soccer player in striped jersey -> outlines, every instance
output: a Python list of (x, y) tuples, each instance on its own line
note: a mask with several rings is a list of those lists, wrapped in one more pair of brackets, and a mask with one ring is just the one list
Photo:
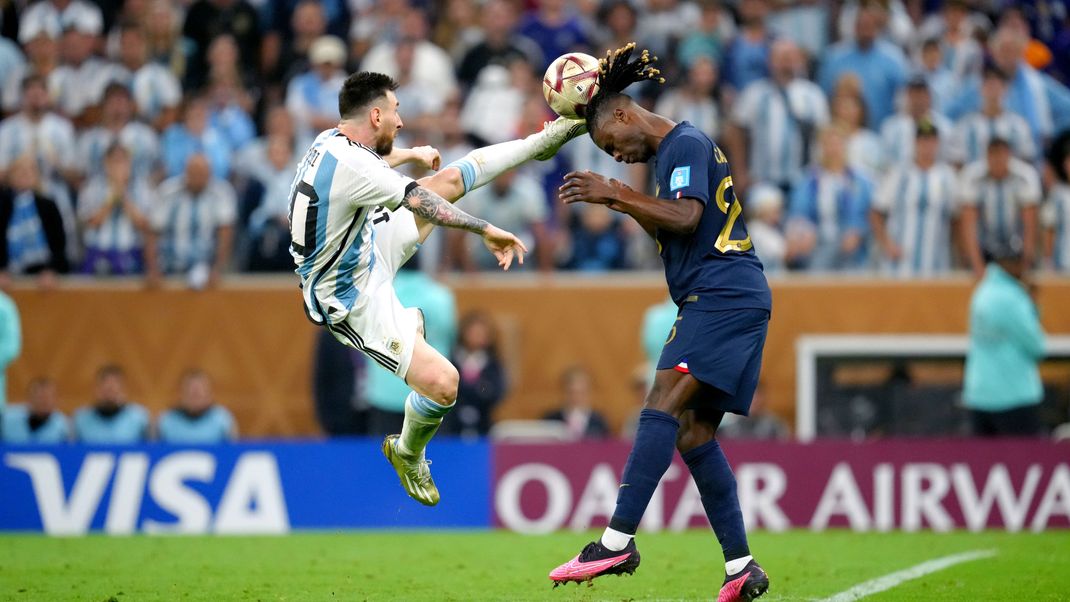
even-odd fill
[(1007, 90), (1007, 75), (993, 64), (985, 64), (980, 91), (982, 104), (980, 110), (962, 117), (955, 126), (949, 146), (949, 159), (959, 166), (983, 159), (990, 139), (997, 136), (1010, 141), (1015, 155), (1020, 159), (1031, 163), (1036, 157), (1037, 149), (1028, 123), (1023, 117), (1004, 108), (1003, 100)]
[(884, 178), (877, 190), (870, 216), (870, 222), (882, 256), (882, 268), (893, 276), (902, 278), (931, 277), (950, 270), (951, 254), (951, 223), (956, 210), (954, 199), (955, 173), (949, 165), (938, 160), (940, 141), (940, 134), (933, 124), (923, 121), (917, 125), (915, 155), (911, 163), (894, 166)]
[(667, 284), (679, 311), (659, 359), (652, 389), (646, 397), (610, 524), (599, 540), (590, 543), (574, 558), (549, 573), (554, 584), (587, 581), (603, 575), (634, 572), (641, 560), (633, 537), (658, 484), (678, 449), (697, 485), (707, 515), (722, 547), (726, 575), (717, 600), (721, 602), (752, 600), (768, 590), (768, 577), (751, 556), (731, 468), (715, 436), (725, 412), (747, 415), (756, 388), (771, 307), (770, 290), (746, 228), (725, 155), (709, 137), (687, 122), (677, 123), (642, 108), (621, 91), (634, 82), (659, 78), (646, 51), (633, 61), (634, 43), (610, 53), (600, 64), (599, 90), (586, 110), (587, 125), (596, 144), (620, 162), (653, 162), (657, 185), (654, 197), (588, 171), (567, 174), (560, 195), (566, 203), (582, 202), (600, 204), (633, 217), (655, 240), (664, 262)]
[(517, 259), (522, 264), (525, 245), (514, 235), (457, 209), (452, 203), (471, 190), (529, 159), (550, 159), (564, 143), (586, 130), (582, 120), (558, 119), (529, 137), (478, 149), (431, 176), (415, 181), (391, 169), (404, 162), (415, 161), (437, 170), (440, 158), (434, 149), (395, 150), (392, 143), (403, 124), (394, 91), (399, 85), (383, 73), (359, 72), (348, 77), (339, 94), (339, 125), (320, 133), (300, 163), (291, 190), (289, 217), (292, 238), (291, 249), (301, 281), (305, 310), (310, 320), (327, 328), (338, 340), (365, 353), (368, 357), (407, 382), (414, 391), (406, 398), (404, 423), (400, 435), (390, 435), (383, 441), (383, 453), (394, 467), (408, 495), (426, 505), (435, 505), (440, 498), (423, 451), (456, 400), (459, 375), (448, 360), (423, 340), (420, 310), (402, 307), (391, 285), (396, 271), (408, 260), (436, 225), (477, 233), (505, 270)]
[(1023, 246), (1023, 263), (1031, 266), (1037, 238), (1037, 215), (1042, 193), (1039, 173), (1032, 165), (1013, 157), (1009, 140), (996, 136), (989, 141), (985, 158), (964, 167), (959, 175), (960, 237), (963, 252), (977, 278), (983, 277), (985, 266), (981, 250), (984, 245), (1006, 244), (1011, 239), (1020, 238)]

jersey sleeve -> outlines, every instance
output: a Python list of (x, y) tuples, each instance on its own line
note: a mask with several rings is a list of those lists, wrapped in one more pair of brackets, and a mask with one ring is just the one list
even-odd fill
[(713, 162), (710, 149), (699, 140), (688, 136), (681, 136), (673, 145), (667, 158), (670, 166), (668, 179), (669, 197), (675, 199), (687, 197), (698, 199), (705, 205), (710, 202), (710, 182), (709, 169)]
[[(343, 202), (358, 206), (384, 206), (392, 211), (398, 208), (408, 192), (417, 185), (413, 179), (402, 174), (389, 167), (386, 162), (374, 155), (369, 150), (359, 147), (351, 147), (354, 155), (339, 160), (339, 171), (335, 177), (341, 179), (342, 187), (335, 186), (332, 190), (332, 196), (341, 193)], [(360, 154), (368, 155), (363, 158)]]
[(960, 206), (974, 206), (978, 204), (980, 197), (980, 182), (982, 175), (977, 164), (972, 164), (963, 169), (959, 177), (958, 186), (958, 202)]
[(1035, 206), (1040, 203), (1042, 196), (1042, 191), (1039, 173), (1030, 165), (1023, 162), (1022, 174), (1023, 174), (1019, 197), (1022, 204), (1028, 206)]
[(886, 214), (890, 212), (893, 202), (897, 195), (897, 187), (900, 183), (902, 179), (898, 169), (893, 169), (880, 180), (873, 198), (872, 208), (879, 213)]

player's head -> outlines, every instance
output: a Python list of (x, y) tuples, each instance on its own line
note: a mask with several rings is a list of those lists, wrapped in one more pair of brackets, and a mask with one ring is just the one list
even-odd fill
[(371, 72), (358, 72), (347, 78), (339, 95), (339, 112), (342, 122), (350, 121), (360, 128), (369, 128), (374, 137), (374, 148), (379, 155), (386, 155), (390, 153), (397, 133), (403, 125), (398, 109), (398, 101), (394, 92), (398, 87), (398, 83), (387, 75)]
[(607, 53), (606, 58), (599, 60), (599, 90), (587, 105), (585, 115), (590, 136), (597, 145), (617, 160), (630, 163), (647, 161), (657, 150), (651, 146), (644, 134), (642, 117), (647, 112), (622, 91), (633, 83), (646, 80), (654, 80), (665, 83), (658, 70), (652, 66), (657, 57), (651, 57), (645, 49), (637, 59), (631, 59), (636, 44), (630, 43), (623, 47)]

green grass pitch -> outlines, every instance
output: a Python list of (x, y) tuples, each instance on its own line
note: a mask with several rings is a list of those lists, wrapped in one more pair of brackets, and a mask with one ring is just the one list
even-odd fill
[[(0, 535), (0, 600), (29, 601), (231, 601), (402, 600), (408, 601), (543, 600), (555, 601), (712, 600), (723, 577), (719, 546), (710, 532), (639, 534), (642, 565), (633, 577), (604, 577), (591, 587), (571, 585), (553, 590), (546, 574), (578, 551), (595, 533), (560, 533), (548, 536), (524, 536), (503, 532), (441, 532), (408, 532), (305, 533), (279, 537), (115, 537), (49, 538), (31, 535)], [(907, 582), (865, 600), (1070, 600), (1070, 534), (1061, 531), (1038, 534), (979, 533), (859, 534), (843, 531), (816, 533), (798, 531), (780, 534), (758, 533), (751, 537), (752, 550), (770, 575), (772, 586), (764, 600), (817, 600), (868, 580), (956, 552), (996, 549), (996, 557), (965, 563)]]

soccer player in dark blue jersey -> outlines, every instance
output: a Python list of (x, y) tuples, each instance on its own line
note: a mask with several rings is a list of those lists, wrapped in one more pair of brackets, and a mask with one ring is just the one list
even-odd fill
[(753, 251), (724, 154), (708, 136), (685, 121), (679, 124), (644, 109), (621, 91), (634, 82), (661, 78), (646, 50), (633, 60), (634, 43), (611, 53), (601, 63), (600, 90), (586, 108), (587, 127), (594, 142), (619, 162), (654, 162), (657, 186), (653, 198), (591, 171), (568, 173), (560, 190), (565, 203), (597, 203), (633, 217), (655, 240), (663, 259), (668, 287), (680, 311), (663, 349), (626, 466), (613, 517), (599, 541), (589, 543), (579, 555), (549, 574), (555, 584), (584, 581), (608, 574), (632, 573), (640, 561), (633, 537), (655, 489), (671, 463), (675, 449), (680, 451), (699, 489), (704, 508), (724, 552), (726, 576), (718, 598), (720, 602), (755, 599), (768, 589), (768, 577), (750, 555), (733, 473), (715, 437), (725, 412), (747, 415), (756, 388), (771, 309), (771, 294), (760, 262)]

